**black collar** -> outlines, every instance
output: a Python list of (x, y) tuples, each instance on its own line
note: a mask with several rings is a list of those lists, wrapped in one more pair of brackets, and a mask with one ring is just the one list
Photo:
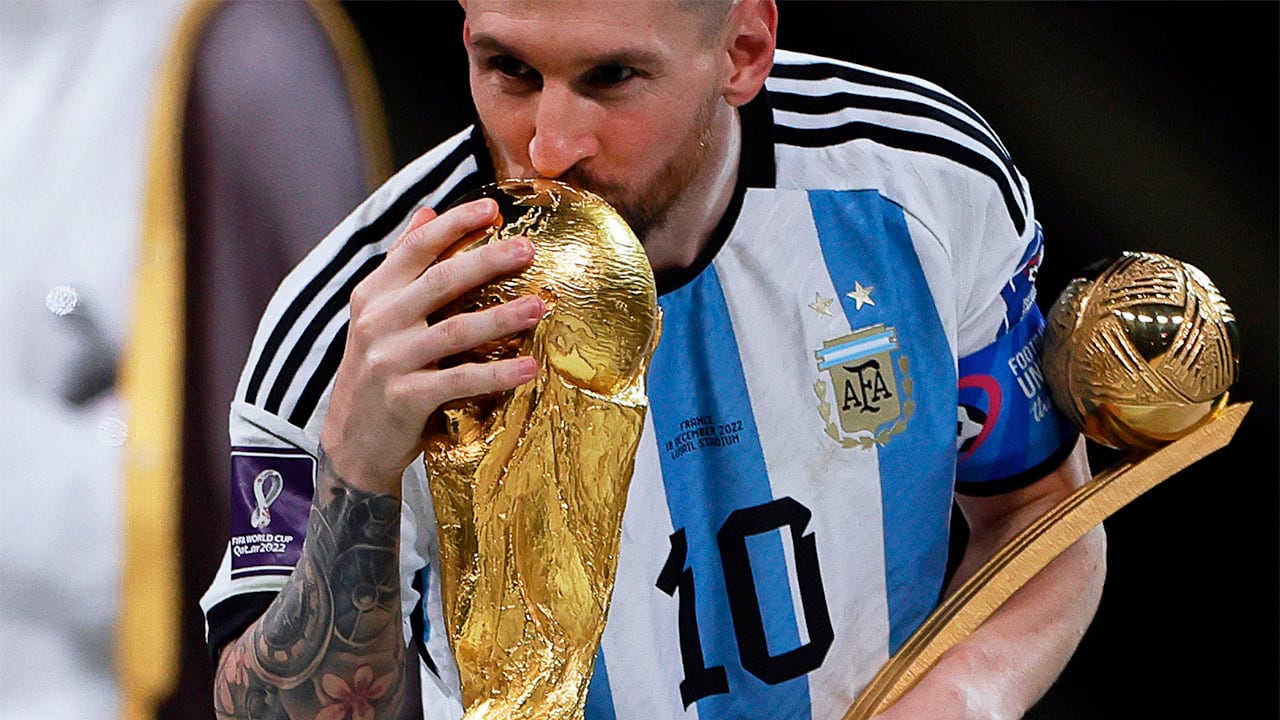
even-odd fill
[(737, 221), (747, 188), (771, 188), (776, 186), (776, 168), (772, 136), (773, 116), (766, 92), (763, 88), (753, 100), (739, 109), (742, 131), (738, 176), (733, 194), (723, 216), (712, 232), (708, 242), (698, 257), (686, 268), (658, 273), (655, 276), (658, 295), (675, 291), (701, 274), (716, 256), (728, 238)]

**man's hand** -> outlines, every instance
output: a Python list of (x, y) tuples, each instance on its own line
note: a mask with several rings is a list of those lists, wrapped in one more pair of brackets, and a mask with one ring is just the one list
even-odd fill
[(459, 398), (507, 390), (535, 378), (538, 362), (529, 356), (438, 369), (437, 363), (444, 358), (534, 326), (546, 311), (542, 300), (533, 295), (477, 312), (456, 315), (430, 326), (427, 317), (464, 293), (491, 280), (527, 267), (533, 256), (532, 243), (522, 238), (486, 245), (436, 263), (438, 257), (467, 234), (493, 224), (498, 218), (497, 204), (489, 198), (454, 207), (438, 217), (429, 209), (418, 209), (404, 234), (391, 247), (384, 262), (355, 288), (350, 301), (351, 316), (344, 354), (337, 375), (320, 441), (337, 475), (356, 488), (399, 496), (401, 473), (420, 451), (426, 420), (441, 404)]

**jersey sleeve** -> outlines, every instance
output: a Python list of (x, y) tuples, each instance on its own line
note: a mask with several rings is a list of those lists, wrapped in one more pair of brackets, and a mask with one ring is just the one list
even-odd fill
[(208, 647), (215, 656), (226, 643), (238, 637), (266, 608), (285, 583), (298, 560), (306, 534), (317, 469), (316, 447), (301, 435), (289, 432), (282, 422), (249, 405), (236, 402), (230, 417), (232, 444), (230, 463), (229, 524), (230, 536), (220, 565), (200, 604), (205, 613)]
[(1078, 432), (1053, 404), (1041, 367), (1040, 351), (1044, 320), (1036, 301), (1036, 276), (1044, 255), (1043, 231), (1035, 222), (1012, 271), (1000, 274), (1005, 278), (983, 314), (987, 327), (994, 326), (994, 338), (987, 344), (958, 358), (957, 452), (957, 491), (970, 495), (994, 495), (1027, 485), (1058, 466), (1073, 447)]
[[(208, 648), (214, 656), (258, 618), (285, 585), (299, 559), (307, 530), (318, 467), (319, 442), (334, 378), (344, 349), (351, 291), (381, 263), (387, 248), (419, 207), (443, 208), (477, 184), (472, 133), (468, 128), (407, 166), (355, 209), (284, 278), (263, 313), (231, 405), (230, 419), (229, 536), (223, 559), (200, 603), (205, 614)], [(409, 616), (419, 597), (410, 580), (431, 553), (434, 519), (421, 463), (412, 463), (402, 481), (401, 567), (406, 639), (410, 637)]]

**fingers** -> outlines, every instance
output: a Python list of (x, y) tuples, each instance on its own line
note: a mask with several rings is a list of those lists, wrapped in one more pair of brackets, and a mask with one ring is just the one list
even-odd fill
[(534, 379), (538, 371), (538, 361), (531, 357), (523, 356), (504, 360), (462, 364), (446, 369), (425, 370), (402, 376), (399, 391), (407, 397), (412, 397), (424, 407), (433, 409), (452, 400), (509, 390)]
[(428, 324), (426, 318), (437, 309), (473, 287), (528, 265), (534, 255), (531, 243), (521, 240), (492, 244), (438, 261), (441, 254), (469, 235), (497, 221), (497, 205), (491, 198), (461, 205), (438, 216), (429, 209), (417, 210), (378, 268), (361, 281), (352, 292), (346, 347), (336, 374), (322, 436), (335, 459), (340, 455), (345, 472), (379, 487), (394, 487), (404, 466), (418, 450), (425, 421), (442, 402), (511, 389), (536, 377), (538, 362), (526, 357), (440, 368), (437, 362), (482, 344), (530, 329), (546, 312), (541, 298), (531, 297)]
[(367, 278), (369, 289), (376, 294), (384, 290), (403, 287), (419, 276), (446, 250), (468, 234), (489, 226), (497, 220), (498, 210), (496, 201), (486, 198), (454, 207), (437, 217), (429, 208), (415, 212), (407, 229), (389, 250), (385, 261)]
[(546, 305), (539, 296), (528, 296), (476, 312), (455, 315), (417, 332), (412, 340), (415, 369), (433, 364), (442, 359), (476, 347), (484, 343), (500, 339), (526, 330), (536, 325), (546, 312)]
[(400, 322), (427, 317), (467, 291), (503, 276), (520, 271), (532, 262), (535, 248), (527, 238), (514, 238), (460, 253), (431, 266), (410, 284), (396, 300), (396, 312)]

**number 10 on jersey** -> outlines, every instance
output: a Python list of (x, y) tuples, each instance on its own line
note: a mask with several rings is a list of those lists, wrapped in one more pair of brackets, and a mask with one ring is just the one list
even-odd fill
[[(834, 636), (821, 577), (815, 535), (805, 534), (812, 512), (793, 498), (786, 497), (731, 512), (716, 534), (717, 547), (723, 572), (723, 578), (697, 578), (688, 563), (688, 543), (683, 527), (670, 534), (670, 553), (655, 585), (678, 601), (678, 627), (684, 677), (679, 687), (684, 707), (707, 696), (731, 692), (724, 665), (707, 666), (698, 622), (696, 597), (700, 587), (703, 592), (714, 591), (707, 583), (723, 581), (742, 669), (768, 684), (778, 684), (800, 676), (820, 666), (833, 641)], [(790, 588), (757, 588), (759, 558), (753, 558), (750, 538), (779, 530), (789, 536), (794, 555), (795, 577), (808, 640), (779, 654), (770, 654), (766, 634), (765, 618), (760, 603), (761, 592), (790, 592)], [(785, 567), (782, 573), (769, 573), (770, 578), (786, 578)], [(777, 563), (776, 556), (765, 561)]]

